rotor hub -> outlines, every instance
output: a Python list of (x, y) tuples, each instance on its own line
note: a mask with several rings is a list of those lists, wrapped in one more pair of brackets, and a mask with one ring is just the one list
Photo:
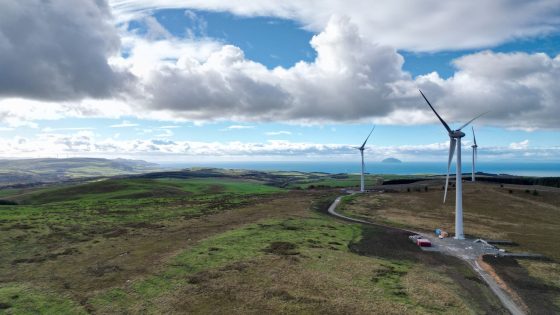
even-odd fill
[(453, 138), (461, 138), (465, 136), (465, 132), (464, 134), (461, 130), (454, 130), (449, 133), (449, 136)]

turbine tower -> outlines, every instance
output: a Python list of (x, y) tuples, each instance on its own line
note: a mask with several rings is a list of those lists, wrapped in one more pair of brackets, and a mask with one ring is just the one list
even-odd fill
[(373, 127), (369, 134), (362, 145), (362, 146), (356, 148), (360, 150), (361, 156), (361, 180), (360, 191), (363, 192), (365, 191), (365, 187), (364, 174), (365, 170), (364, 157), (364, 152), (365, 146), (374, 129), (375, 129), (375, 126), (373, 126)]
[(478, 146), (476, 142), (476, 139), (474, 129), (475, 128), (471, 127), (472, 129), (474, 144), (471, 146), (473, 150), (472, 153), (472, 174), (471, 181), (474, 182), (475, 182), (475, 165), (477, 158), (477, 150)]
[(445, 185), (445, 190), (443, 202), (445, 203), (449, 179), (450, 166), (456, 148), (457, 149), (456, 170), (456, 193), (455, 216), (455, 239), (464, 239), (463, 226), (462, 192), (462, 183), (461, 160), (461, 138), (466, 135), (461, 130), (473, 121), (481, 116), (485, 113), (479, 115), (472, 119), (456, 130), (452, 130), (447, 123), (443, 120), (420, 90), (420, 93), (434, 113), (443, 125), (447, 131), (450, 139), (449, 154), (447, 173)]

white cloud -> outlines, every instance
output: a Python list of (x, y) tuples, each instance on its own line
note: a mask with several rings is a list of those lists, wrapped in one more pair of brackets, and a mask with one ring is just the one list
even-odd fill
[[(47, 43), (34, 47), (39, 55), (65, 48), (67, 25), (78, 17), (76, 33), (84, 33), (85, 38), (93, 38), (91, 42), (80, 42), (80, 52), (56, 57), (55, 70), (60, 60), (68, 58), (71, 66), (81, 65), (82, 59), (93, 54), (101, 72), (83, 70), (69, 77), (74, 81), (56, 88), (45, 87), (0, 94), (0, 120), (9, 128), (25, 126), (38, 128), (36, 120), (55, 120), (67, 117), (100, 117), (120, 119), (124, 117), (166, 121), (192, 121), (196, 126), (209, 121), (227, 120), (242, 123), (279, 121), (303, 124), (368, 121), (384, 124), (420, 124), (437, 122), (417, 93), (420, 86), (448, 121), (466, 121), (480, 112), (492, 109), (491, 113), (477, 122), (518, 129), (558, 128), (557, 119), (560, 115), (560, 91), (555, 85), (560, 79), (560, 55), (554, 58), (541, 54), (483, 52), (464, 56), (454, 61), (457, 71), (450, 79), (443, 79), (436, 72), (413, 78), (402, 70), (404, 60), (396, 48), (427, 50), (436, 49), (447, 42), (457, 46), (448, 49), (499, 42), (512, 37), (541, 33), (558, 26), (549, 18), (557, 13), (556, 1), (523, 3), (504, 1), (483, 5), (478, 1), (460, 4), (456, 2), (423, 4), (398, 2), (342, 2), (262, 1), (258, 2), (232, 1), (116, 0), (111, 3), (117, 21), (130, 21), (133, 17), (148, 27), (149, 37), (127, 31), (126, 25), (112, 26), (108, 10), (101, 0), (85, 6), (94, 12), (84, 18), (82, 9), (63, 6), (61, 0), (51, 1), (52, 5), (33, 1), (33, 7), (45, 6), (45, 12), (23, 11), (23, 16), (42, 14), (36, 22), (46, 23), (43, 31)], [(272, 69), (246, 58), (240, 48), (203, 37), (183, 39), (173, 36), (150, 15), (156, 7), (177, 7), (229, 11), (235, 14), (277, 16), (298, 20), (318, 33), (310, 43), (318, 54), (312, 62), (300, 62), (289, 68), (279, 67)], [(11, 0), (1, 5), (0, 49), (7, 49), (17, 34), (5, 31), (20, 22), (6, 14), (22, 6)], [(108, 77), (122, 74), (126, 86), (118, 85), (118, 90), (104, 87)], [(99, 83), (95, 90), (87, 91), (75, 85), (90, 80)], [(51, 16), (75, 13), (77, 17), (63, 17), (59, 26)], [(99, 73), (99, 78), (81, 77), (82, 72)], [(51, 76), (40, 74), (40, 83), (49, 83)], [(188, 10), (186, 15), (200, 23), (200, 17)], [(64, 27), (63, 35), (52, 38), (53, 31)], [(56, 102), (32, 101), (27, 98), (61, 100)], [(465, 23), (457, 23), (467, 13), (473, 13)], [(27, 63), (23, 69), (42, 69)], [(17, 73), (1, 75), (7, 81)], [(115, 56), (119, 48), (127, 57)], [(473, 28), (484, 27), (484, 31), (471, 32)], [(100, 23), (99, 34), (95, 29), (96, 23)], [(332, 12), (340, 12), (340, 16), (332, 16)], [(40, 61), (50, 65), (48, 58)], [(440, 19), (430, 19), (432, 13)]]
[(279, 67), (271, 69), (245, 58), (244, 52), (237, 47), (226, 45), (195, 62), (185, 62), (183, 56), (173, 63), (159, 61), (159, 66), (153, 66), (144, 76), (142, 89), (148, 96), (136, 102), (141, 112), (166, 111), (186, 120), (283, 121), (303, 124), (339, 121), (374, 121), (381, 124), (398, 124), (402, 125), (434, 123), (434, 118), (417, 91), (420, 86), (448, 121), (464, 122), (484, 111), (493, 110), (477, 122), (519, 129), (558, 128), (554, 117), (560, 116), (560, 94), (553, 86), (560, 78), (560, 57), (553, 58), (540, 54), (483, 52), (464, 56), (454, 61), (457, 71), (450, 79), (444, 79), (434, 73), (413, 78), (401, 69), (405, 59), (392, 48), (374, 44), (364, 38), (360, 30), (346, 17), (333, 17), (323, 32), (313, 37), (311, 43), (318, 56), (313, 62), (300, 62), (290, 68)]
[(525, 150), (528, 148), (529, 144), (529, 140), (523, 140), (525, 141), (518, 142), (514, 142), (509, 145), (509, 148), (513, 150)]
[(495, 53), (488, 51), (464, 56), (453, 61), (458, 70), (450, 79), (443, 80), (436, 74), (418, 77), (414, 83), (406, 82), (399, 82), (395, 83), (396, 90), (405, 85), (404, 91), (412, 91), (415, 86), (420, 86), (431, 101), (444, 111), (444, 116), (456, 121), (467, 121), (477, 113), (492, 110), (481, 119), (488, 123), (510, 128), (528, 130), (539, 128), (558, 128), (557, 119), (560, 115), (560, 90), (556, 88), (556, 84), (560, 79), (560, 55), (553, 58), (541, 53), (532, 54), (522, 53)]
[(360, 35), (357, 28), (346, 18), (333, 18), (325, 31), (314, 37), (311, 43), (318, 53), (317, 59), (312, 63), (300, 62), (291, 68), (277, 68), (270, 70), (263, 65), (246, 59), (243, 52), (235, 46), (225, 45), (218, 51), (211, 53), (204, 62), (167, 64), (146, 76), (143, 89), (148, 95), (141, 104), (149, 110), (168, 110), (185, 119), (203, 120), (226, 119), (245, 121), (296, 121), (303, 122), (356, 120), (373, 115), (382, 117), (392, 110), (395, 102), (386, 102), (382, 97), (391, 93), (391, 87), (386, 83), (398, 80), (410, 80), (409, 76), (401, 70), (403, 59), (393, 48), (371, 44)]
[(168, 39), (173, 37), (170, 32), (165, 29), (157, 20), (157, 19), (151, 16), (147, 16), (143, 18), (143, 21), (146, 26), (147, 31), (145, 37), (148, 39), (153, 40), (164, 39)]
[(231, 125), (223, 129), (219, 129), (222, 131), (235, 130), (252, 129), (254, 128), (254, 126), (246, 125)]
[[(29, 127), (36, 128), (39, 126), (33, 121), (42, 120), (50, 120), (52, 121), (70, 117), (73, 118), (118, 118), (126, 115), (130, 116), (134, 113), (130, 107), (125, 103), (121, 101), (111, 100), (96, 100), (86, 99), (79, 102), (49, 102), (32, 100), (20, 98), (6, 98), (0, 100), (0, 121), (11, 127)], [(140, 112), (135, 114), (142, 116)], [(151, 117), (159, 117), (157, 115)]]
[(265, 135), (270, 136), (287, 135), (292, 135), (292, 132), (288, 131), (274, 131), (270, 132), (266, 132)]
[(320, 32), (324, 30), (330, 18), (334, 14), (349, 16), (371, 41), (401, 49), (420, 51), (426, 51), (473, 48), (493, 46), (513, 39), (538, 36), (551, 33), (559, 30), (560, 0), (518, 1), (514, 0), (492, 1), (481, 0), (463, 1), (444, 1), (434, 0), (420, 1), (408, 0), (348, 1), (327, 0), (315, 1), (287, 0), (283, 1), (269, 0), (248, 2), (243, 0), (111, 0), (110, 3), (117, 18), (122, 21), (138, 18), (154, 9), (179, 8), (228, 12), (242, 16), (268, 16), (296, 20), (306, 28), (314, 32)]
[(131, 123), (130, 121), (124, 120), (122, 122), (118, 124), (110, 125), (111, 128), (122, 128), (135, 127), (140, 125), (137, 123)]
[(89, 131), (94, 130), (97, 128), (89, 127), (68, 127), (60, 128), (46, 127), (40, 130), (44, 133), (48, 133), (56, 131)]
[[(307, 142), (294, 142), (286, 140), (271, 140), (264, 142), (243, 142), (239, 141), (223, 142), (179, 141), (157, 136), (150, 139), (121, 140), (117, 135), (105, 138), (90, 131), (80, 131), (72, 134), (42, 133), (34, 137), (26, 138), (19, 137), (8, 139), (0, 139), (0, 145), (4, 149), (0, 153), (0, 157), (42, 157), (68, 154), (107, 157), (135, 157), (154, 161), (175, 160), (198, 160), (202, 157), (209, 160), (231, 159), (240, 160), (339, 160), (358, 161), (360, 155), (353, 144), (322, 144)], [(370, 145), (365, 148), (368, 161), (379, 161), (388, 157), (395, 157), (410, 161), (435, 160), (444, 162), (447, 155), (448, 142), (417, 145), (384, 146)], [(560, 147), (530, 147), (528, 140), (508, 146), (489, 146), (479, 147), (479, 159), (488, 161), (493, 160), (514, 160), (528, 157), (541, 160), (560, 160)], [(465, 149), (463, 155), (471, 150)]]

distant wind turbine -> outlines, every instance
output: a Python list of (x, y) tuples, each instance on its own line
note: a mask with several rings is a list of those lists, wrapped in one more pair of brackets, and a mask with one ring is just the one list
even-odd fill
[(361, 182), (360, 191), (363, 192), (365, 191), (365, 187), (364, 174), (365, 170), (364, 157), (364, 152), (365, 146), (374, 129), (375, 129), (375, 126), (373, 126), (373, 127), (369, 134), (363, 143), (361, 147), (355, 147), (360, 150), (361, 156)]
[(472, 129), (474, 144), (471, 146), (473, 150), (472, 153), (472, 179), (471, 177), (472, 182), (475, 182), (475, 172), (476, 174), (475, 168), (475, 164), (477, 160), (477, 150), (478, 146), (476, 142), (476, 139), (474, 129), (475, 128), (471, 127)]
[(446, 198), (449, 179), (450, 166), (456, 148), (457, 150), (457, 156), (456, 163), (457, 161), (456, 174), (456, 193), (455, 216), (455, 239), (464, 239), (463, 226), (462, 192), (462, 180), (461, 157), (461, 138), (466, 135), (461, 130), (476, 119), (485, 114), (485, 113), (479, 115), (469, 121), (456, 130), (452, 130), (446, 122), (439, 115), (425, 96), (420, 89), (420, 92), (422, 96), (448, 132), (450, 140), (449, 155), (444, 197), (443, 202), (445, 202)]

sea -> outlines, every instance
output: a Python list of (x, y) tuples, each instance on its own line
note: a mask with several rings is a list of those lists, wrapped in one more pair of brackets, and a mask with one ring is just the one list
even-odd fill
[[(265, 171), (290, 171), (336, 173), (359, 173), (361, 168), (360, 162), (336, 162), (332, 161), (326, 162), (295, 162), (291, 161), (287, 162), (280, 162), (264, 161), (252, 162), (245, 161), (241, 162), (200, 162), (159, 164), (163, 167), (176, 169), (178, 168), (207, 167), (233, 169), (241, 169)], [(481, 172), (495, 174), (504, 174), (524, 176), (549, 177), (560, 177), (560, 162), (484, 162), (477, 163), (477, 172)], [(366, 162), (366, 172), (371, 174), (424, 175), (430, 175), (445, 174), (447, 170), (447, 161), (440, 162), (406, 162), (398, 163)], [(471, 172), (471, 163), (463, 163), (462, 168), (463, 173), (467, 173)], [(455, 173), (455, 166), (452, 164), (451, 173)]]

